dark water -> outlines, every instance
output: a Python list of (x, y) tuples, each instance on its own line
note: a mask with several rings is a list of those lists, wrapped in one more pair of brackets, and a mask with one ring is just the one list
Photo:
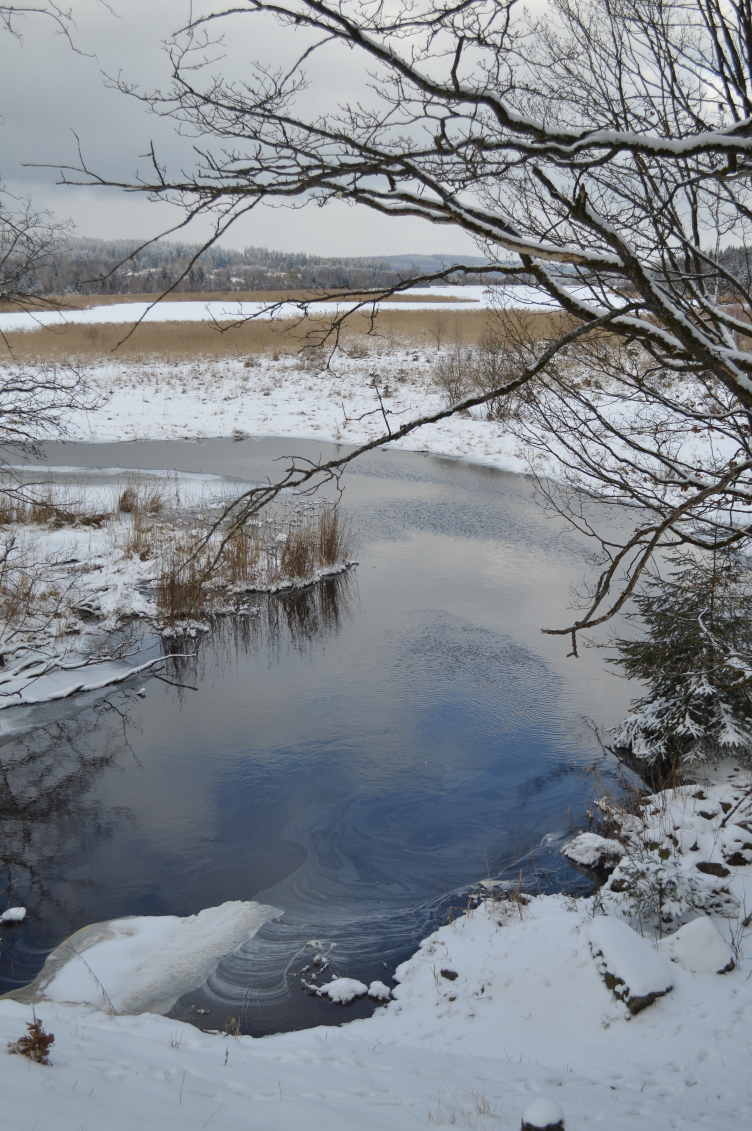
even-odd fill
[[(587, 573), (583, 546), (543, 517), (524, 478), (436, 457), (385, 451), (362, 461), (346, 473), (344, 501), (359, 539), (357, 568), (341, 579), (296, 595), (260, 600), (256, 618), (220, 623), (178, 675), (198, 691), (177, 689), (152, 679), (142, 700), (126, 691), (38, 716), (31, 733), (3, 739), (0, 748), (0, 857), (5, 881), (31, 913), (25, 924), (2, 935), (0, 981), (3, 991), (33, 979), (51, 948), (85, 923), (138, 914), (190, 914), (231, 899), (257, 899), (284, 911), (233, 957), (223, 961), (204, 988), (177, 1003), (174, 1016), (207, 1007), (206, 1028), (236, 1017), (246, 1032), (258, 1033), (350, 1018), (372, 1009), (366, 1001), (346, 1010), (304, 995), (297, 974), (312, 956), (305, 942), (315, 938), (330, 952), (334, 971), (365, 980), (388, 977), (444, 912), (447, 898), (485, 876), (518, 875), (550, 887), (577, 884), (557, 849), (581, 813), (591, 787), (581, 771), (600, 754), (581, 717), (607, 725), (620, 719), (629, 697), (629, 686), (605, 672), (599, 651), (566, 660), (566, 639), (540, 635), (540, 628), (566, 623), (569, 587)], [(270, 441), (49, 446), (50, 464), (163, 468), (219, 473), (255, 480), (274, 470), (273, 458), (291, 451), (317, 457), (326, 445)]]

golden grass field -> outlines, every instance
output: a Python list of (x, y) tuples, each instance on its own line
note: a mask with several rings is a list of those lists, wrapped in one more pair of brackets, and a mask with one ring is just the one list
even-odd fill
[[(296, 354), (319, 341), (328, 321), (323, 319), (283, 320), (257, 319), (237, 325), (206, 322), (148, 322), (140, 324), (124, 342), (131, 328), (128, 324), (70, 324), (66, 326), (8, 333), (5, 338), (14, 358), (21, 363), (86, 364), (108, 361), (135, 362), (148, 359), (174, 361)], [(391, 350), (401, 348), (433, 348), (457, 341), (469, 346), (479, 343), (488, 333), (516, 334), (524, 321), (525, 334), (541, 340), (550, 336), (559, 317), (553, 314), (520, 312), (513, 330), (514, 312), (506, 312), (502, 322), (494, 312), (481, 308), (448, 311), (441, 310), (412, 309), (383, 311), (371, 318), (370, 313), (356, 313), (346, 320), (341, 333), (341, 344), (347, 351)]]

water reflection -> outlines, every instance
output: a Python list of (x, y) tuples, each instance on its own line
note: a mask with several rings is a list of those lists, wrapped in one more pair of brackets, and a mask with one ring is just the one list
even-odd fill
[(133, 754), (129, 739), (131, 695), (120, 693), (115, 700), (102, 702), (95, 709), (37, 730), (18, 741), (5, 742), (0, 748), (0, 864), (4, 883), (3, 904), (25, 905), (29, 917), (24, 927), (3, 931), (0, 975), (18, 984), (26, 980), (26, 972), (49, 947), (49, 937), (63, 937), (78, 927), (82, 906), (89, 905), (101, 881), (94, 873), (79, 872), (80, 862), (95, 857), (103, 842), (112, 838), (119, 822), (128, 821), (130, 814), (122, 807), (103, 804), (95, 792), (97, 784), (124, 754)]
[(226, 674), (229, 665), (236, 669), (238, 664), (263, 657), (267, 664), (281, 664), (291, 651), (302, 657), (310, 656), (318, 644), (338, 636), (344, 624), (352, 620), (353, 606), (359, 604), (357, 574), (353, 569), (317, 584), (272, 595), (259, 594), (248, 615), (214, 617), (211, 634), (191, 642), (193, 655), (180, 659), (186, 648), (183, 637), (163, 639), (164, 654), (175, 656), (173, 673), (184, 681), (204, 681), (209, 671), (216, 675)]
[[(142, 866), (130, 855), (129, 866), (138, 874), (135, 885), (148, 888), (155, 855), (153, 845), (143, 861), (145, 810), (136, 797), (130, 806), (116, 800), (125, 779), (151, 777), (155, 752), (149, 740), (150, 725), (140, 696), (132, 689), (112, 692), (107, 698), (73, 716), (35, 727), (30, 721), (23, 735), (7, 736), (0, 746), (0, 873), (3, 878), (0, 906), (24, 904), (28, 914), (25, 925), (6, 930), (0, 936), (0, 985), (3, 991), (24, 983), (36, 974), (47, 952), (69, 934), (92, 921), (135, 913), (162, 913), (173, 908), (151, 898), (117, 900), (113, 858), (127, 856), (122, 847), (127, 840), (141, 840)], [(253, 616), (217, 618), (208, 637), (191, 641), (189, 658), (175, 658), (165, 671), (163, 706), (179, 716), (194, 686), (225, 677), (260, 661), (266, 669), (277, 667), (292, 653), (303, 658), (339, 632), (358, 596), (355, 574), (347, 573), (316, 586), (274, 597), (260, 596)], [(262, 868), (255, 890), (282, 868), (283, 875), (301, 862), (302, 851), (291, 846), (280, 852), (277, 869), (261, 850)], [(163, 641), (165, 653), (187, 651), (184, 639)], [(268, 848), (279, 849), (275, 835), (270, 832)], [(201, 841), (207, 848), (218, 840), (208, 836)], [(180, 913), (201, 909), (191, 906)]]
[[(333, 970), (366, 980), (387, 975), (441, 915), (447, 897), (489, 873), (548, 870), (555, 885), (568, 873), (555, 851), (589, 792), (574, 763), (594, 757), (593, 743), (574, 736), (573, 721), (585, 713), (606, 724), (619, 718), (630, 690), (604, 674), (599, 653), (568, 662), (560, 642), (537, 631), (561, 612), (570, 584), (581, 577), (582, 559), (572, 539), (561, 541), (534, 508), (526, 481), (496, 472), (395, 452), (364, 462), (350, 480), (346, 505), (360, 536), (358, 569), (308, 590), (255, 599), (252, 617), (217, 620), (207, 636), (172, 641), (170, 652), (192, 652), (147, 683), (144, 699), (109, 696), (127, 722), (106, 708), (87, 708), (75, 720), (83, 788), (55, 813), (39, 807), (39, 826), (29, 857), (46, 886), (33, 901), (34, 914), (14, 936), (20, 959), (14, 972), (0, 964), (0, 977), (29, 980), (40, 968), (44, 951), (84, 924), (132, 914), (190, 914), (232, 899), (256, 899), (284, 910), (237, 955), (221, 963), (200, 994), (180, 1002), (176, 1011), (217, 1027), (234, 1015), (248, 1032), (261, 1032), (347, 1018), (372, 1008), (364, 1001), (344, 1014), (328, 1001), (304, 997), (297, 975), (311, 958), (306, 946), (313, 936), (331, 954)], [(242, 473), (232, 461), (259, 454), (248, 473), (258, 480), (277, 448), (216, 443), (186, 447), (186, 469)], [(54, 762), (55, 725), (2, 747), (3, 759), (33, 757), (36, 742)], [(125, 459), (168, 468), (165, 446), (126, 445)], [(42, 770), (14, 784), (14, 799), (30, 803), (46, 782)], [(20, 834), (9, 857), (8, 877), (30, 886)], [(76, 447), (70, 461), (113, 465), (117, 455)]]

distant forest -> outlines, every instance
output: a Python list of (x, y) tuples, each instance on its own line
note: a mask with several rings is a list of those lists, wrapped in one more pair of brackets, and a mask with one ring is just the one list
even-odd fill
[[(250, 247), (240, 251), (214, 246), (202, 253), (194, 265), (188, 268), (201, 246), (174, 242), (157, 242), (127, 259), (137, 241), (103, 240), (82, 237), (69, 239), (25, 284), (28, 291), (44, 295), (87, 294), (159, 294), (174, 284), (176, 292), (207, 292), (265, 290), (292, 290), (323, 287), (361, 289), (389, 286), (398, 281), (452, 265), (452, 257), (399, 255), (393, 258), (331, 258)], [(485, 260), (470, 256), (472, 265), (481, 265)], [(462, 277), (463, 282), (478, 281)]]
[[(156, 242), (129, 258), (138, 241), (106, 240), (78, 237), (68, 239), (27, 279), (21, 281), (25, 291), (42, 295), (92, 294), (160, 294), (173, 284), (176, 292), (281, 291), (321, 288), (360, 290), (390, 286), (400, 281), (446, 269), (460, 259), (470, 267), (487, 265), (489, 261), (477, 256), (401, 255), (378, 257), (327, 257), (249, 247), (242, 251), (215, 246), (203, 252), (189, 269), (189, 265), (200, 250), (200, 245), (175, 242)], [(719, 253), (716, 260), (749, 288), (752, 271), (752, 252), (742, 247), (728, 247)], [(493, 275), (448, 276), (446, 282), (467, 284), (493, 281)], [(563, 276), (571, 273), (565, 268), (559, 268)], [(721, 282), (721, 292), (727, 289)]]

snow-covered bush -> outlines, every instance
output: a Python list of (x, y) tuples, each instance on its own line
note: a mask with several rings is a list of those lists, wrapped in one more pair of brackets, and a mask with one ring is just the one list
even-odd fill
[(473, 390), (473, 350), (469, 347), (465, 347), (457, 340), (450, 350), (437, 356), (434, 374), (435, 383), (444, 395), (447, 405), (452, 405), (470, 395)]
[(647, 682), (648, 692), (633, 702), (630, 715), (612, 731), (614, 747), (629, 754), (634, 761), (671, 770), (694, 761), (714, 760), (725, 754), (748, 762), (752, 757), (752, 630), (750, 572), (748, 560), (729, 550), (703, 562), (687, 556), (675, 556), (669, 577), (650, 577), (643, 592), (635, 598), (644, 633), (639, 639), (617, 639), (618, 656), (613, 662), (619, 665), (627, 676)]

